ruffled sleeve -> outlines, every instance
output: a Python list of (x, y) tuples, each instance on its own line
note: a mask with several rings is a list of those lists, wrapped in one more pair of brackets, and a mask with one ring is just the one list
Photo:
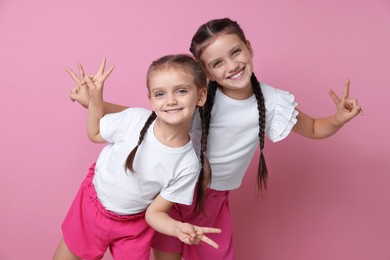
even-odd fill
[(297, 104), (295, 101), (294, 95), (284, 90), (276, 89), (265, 84), (261, 82), (261, 87), (263, 95), (265, 100), (266, 114), (266, 134), (271, 141), (276, 142), (281, 140), (288, 136), (291, 130), (297, 121), (297, 116), (299, 112), (296, 109)]

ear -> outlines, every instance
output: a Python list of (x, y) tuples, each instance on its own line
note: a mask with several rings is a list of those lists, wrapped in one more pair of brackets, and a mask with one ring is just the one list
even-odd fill
[(247, 40), (246, 43), (246, 45), (248, 49), (251, 56), (253, 57), (254, 53), (249, 40)]
[(207, 88), (203, 88), (198, 91), (198, 97), (197, 106), (203, 106), (205, 104), (207, 97)]

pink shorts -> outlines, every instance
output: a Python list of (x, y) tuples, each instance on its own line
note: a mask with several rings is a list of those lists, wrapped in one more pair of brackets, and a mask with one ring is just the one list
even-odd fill
[[(176, 238), (164, 235), (160, 233), (156, 232), (152, 241), (152, 247), (160, 251), (168, 253), (182, 253), (183, 259), (196, 260), (201, 259), (230, 260), (234, 259), (234, 253), (232, 241), (232, 221), (229, 206), (229, 191), (219, 191), (208, 189), (204, 204), (204, 209), (206, 216), (202, 213), (192, 214), (194, 204), (191, 206), (176, 204), (171, 208), (170, 215), (173, 218), (177, 220), (190, 223), (197, 226), (219, 228), (223, 231), (219, 234), (207, 234), (207, 236), (213, 240), (220, 246), (217, 250), (205, 243), (201, 243), (198, 245), (186, 245)], [(195, 202), (196, 198), (194, 197), (193, 201)]]
[(145, 221), (144, 212), (132, 215), (119, 215), (106, 210), (97, 197), (95, 189), (92, 182), (94, 175), (94, 165), (92, 165), (75, 198), (70, 208), (62, 226), (63, 235), (65, 243), (74, 254), (84, 259), (101, 259), (109, 248), (114, 259), (138, 259), (149, 260), (151, 243), (154, 232)]

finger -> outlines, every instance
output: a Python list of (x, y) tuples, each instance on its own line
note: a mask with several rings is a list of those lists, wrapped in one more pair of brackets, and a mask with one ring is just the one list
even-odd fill
[(345, 86), (343, 91), (342, 100), (347, 99), (349, 96), (350, 80), (348, 78), (345, 83)]
[(94, 88), (95, 86), (90, 76), (86, 76), (84, 79), (86, 83), (86, 84), (88, 87), (89, 88)]
[(354, 108), (359, 111), (359, 115), (363, 116), (365, 114), (361, 107), (361, 106), (356, 107), (358, 108)]
[(103, 74), (102, 79), (102, 81), (105, 81), (106, 79), (112, 72), (115, 67), (115, 65), (113, 65)]
[(215, 228), (210, 228), (207, 227), (203, 228), (203, 233), (221, 233), (222, 231), (221, 229)]
[(333, 102), (337, 105), (339, 105), (341, 101), (339, 97), (336, 95), (332, 89), (328, 89), (328, 93), (331, 98), (332, 98)]
[(98, 71), (97, 73), (98, 75), (102, 75), (104, 72), (106, 62), (106, 58), (104, 56), (103, 58)]
[(362, 117), (364, 115), (364, 111), (362, 110), (361, 106), (357, 106), (353, 108), (352, 112), (356, 115), (360, 114)]
[(70, 92), (72, 93), (76, 93), (76, 95), (79, 91), (80, 90), (80, 86), (78, 86), (73, 88), (72, 88)]
[(361, 107), (361, 106), (358, 105), (358, 100), (356, 99), (350, 99), (349, 102), (349, 106), (351, 107), (350, 111), (355, 115), (361, 114), (359, 115), (364, 115), (364, 113)]
[(190, 244), (195, 244), (196, 245), (200, 244), (201, 241), (202, 240), (196, 237), (190, 237), (189, 236), (188, 241)]
[(203, 242), (211, 246), (216, 249), (219, 248), (219, 245), (211, 239), (206, 236), (203, 236), (201, 239)]
[(65, 67), (65, 71), (70, 75), (75, 82), (79, 83), (80, 82), (80, 78), (70, 69), (71, 68)]
[(84, 70), (81, 64), (82, 63), (78, 63), (78, 67), (79, 73), (80, 78), (84, 78), (85, 76)]
[(72, 101), (73, 102), (75, 102), (77, 99), (78, 94), (74, 92), (70, 92), (69, 97)]
[(348, 99), (347, 102), (349, 107), (351, 107), (351, 109), (356, 106), (358, 106), (358, 100), (356, 99)]

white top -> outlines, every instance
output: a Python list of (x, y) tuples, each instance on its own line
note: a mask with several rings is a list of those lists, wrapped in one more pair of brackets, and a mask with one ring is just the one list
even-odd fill
[(129, 108), (119, 113), (109, 114), (100, 119), (100, 134), (109, 144), (103, 148), (97, 160), (93, 182), (99, 199), (107, 210), (126, 215), (138, 213), (144, 211), (158, 194), (167, 200), (177, 203), (191, 205), (194, 189), (200, 169), (200, 165), (191, 141), (182, 147), (174, 148), (166, 146), (159, 142), (154, 134), (154, 121), (150, 126), (143, 141), (138, 149), (134, 162), (134, 173), (125, 170), (125, 162), (129, 154), (138, 141), (140, 132), (152, 111), (141, 108)]
[[(213, 107), (211, 113), (211, 118), (206, 155), (210, 162), (212, 171), (212, 180), (210, 188), (217, 190), (230, 190), (238, 188), (241, 184), (244, 175), (256, 150), (259, 145), (259, 114), (255, 94), (245, 100), (235, 100), (225, 95), (217, 88)], [(265, 132), (267, 137), (274, 142), (284, 139), (290, 132), (297, 120), (298, 111), (294, 108), (298, 105), (294, 100), (294, 96), (288, 92), (273, 88), (263, 83), (260, 83), (265, 102), (266, 112), (266, 123)], [(199, 151), (200, 141), (200, 119), (199, 112), (194, 121), (191, 136), (197, 151)]]

